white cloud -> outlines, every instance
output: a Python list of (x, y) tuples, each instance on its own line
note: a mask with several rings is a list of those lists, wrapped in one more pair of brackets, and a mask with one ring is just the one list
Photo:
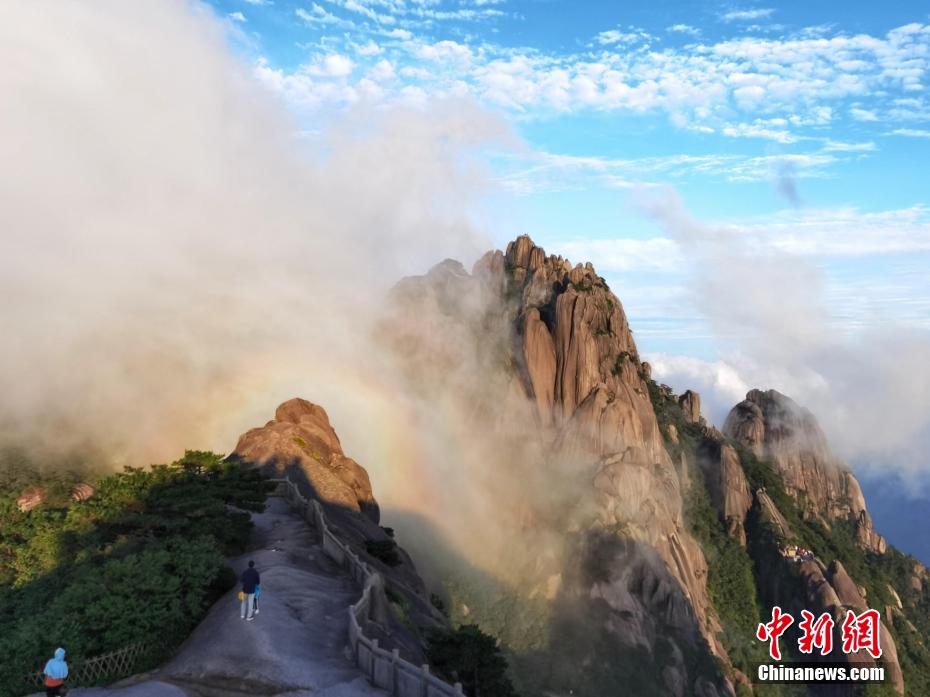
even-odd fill
[(876, 212), (863, 212), (853, 208), (815, 209), (796, 211), (784, 211), (774, 216), (768, 215), (764, 220), (744, 221), (726, 226), (741, 233), (744, 239), (753, 241), (754, 245), (762, 246), (798, 256), (835, 257), (870, 257), (887, 254), (909, 254), (930, 252), (930, 208), (919, 206)]
[(369, 41), (367, 44), (357, 47), (355, 52), (360, 56), (365, 57), (369, 57), (381, 54), (383, 50), (378, 44), (373, 41)]
[[(347, 54), (361, 63), (387, 48), (400, 80), (378, 93), (379, 101), (405, 101), (411, 93), (426, 99), (465, 93), (488, 105), (531, 117), (552, 112), (616, 111), (639, 114), (663, 112), (674, 126), (696, 132), (725, 134), (730, 137), (761, 138), (785, 145), (823, 136), (821, 131), (841, 112), (861, 121), (882, 112), (886, 123), (907, 119), (915, 121), (930, 110), (920, 97), (910, 95), (909, 86), (923, 78), (930, 49), (930, 25), (905, 26), (881, 36), (833, 34), (828, 26), (784, 38), (741, 37), (717, 42), (635, 51), (628, 42), (652, 38), (633, 26), (603, 32), (588, 50), (569, 54), (448, 39), (429, 43), (413, 37), (415, 11), (432, 8), (393, 0), (332, 0), (333, 4), (367, 13), (385, 13), (404, 18), (400, 25), (387, 26), (382, 23), (368, 29), (370, 37), (382, 37), (383, 48), (369, 39), (363, 46), (348, 41)], [(443, 62), (442, 70), (430, 70), (431, 74), (414, 73), (425, 62)], [(360, 71), (346, 87), (355, 89), (366, 74)], [(319, 16), (321, 22), (332, 21), (310, 8), (304, 20)], [(331, 52), (338, 41), (320, 43), (321, 52)], [(345, 96), (336, 90), (332, 94), (340, 100)]]
[(388, 60), (382, 59), (369, 71), (368, 76), (371, 79), (377, 82), (383, 82), (395, 79), (396, 75), (393, 64)]
[(640, 29), (631, 29), (630, 31), (610, 30), (600, 32), (595, 38), (598, 44), (602, 45), (629, 44), (650, 39), (651, 38), (649, 34)]
[(677, 33), (684, 34), (696, 37), (700, 35), (701, 33), (700, 29), (683, 23), (680, 23), (669, 26), (665, 30), (672, 33)]
[(227, 15), (230, 20), (242, 23), (246, 22), (246, 18), (242, 12), (234, 12)]
[(353, 61), (346, 56), (338, 54), (329, 54), (317, 65), (311, 67), (310, 72), (321, 75), (333, 77), (344, 77), (350, 75), (354, 69), (355, 65)]
[(296, 16), (308, 24), (334, 24), (340, 21), (337, 17), (318, 4), (312, 2), (310, 12), (302, 8), (297, 8), (295, 11)]
[[(22, 70), (1, 70), (0, 156), (0, 297), (18, 299), (2, 306), (4, 328), (19, 340), (0, 342), (0, 430), (5, 438), (12, 424), (25, 430), (32, 447), (90, 445), (126, 465), (171, 461), (188, 446), (227, 451), (239, 434), (287, 397), (305, 393), (363, 431), (378, 421), (361, 416), (379, 397), (370, 390), (345, 389), (345, 384), (367, 384), (376, 372), (376, 348), (353, 360), (369, 335), (366, 318), (375, 319), (379, 300), (396, 280), (447, 256), (470, 259), (491, 245), (470, 217), (488, 183), (482, 172), (467, 163), (503, 126), (471, 103), (431, 104), (426, 110), (376, 109), (337, 113), (318, 139), (301, 138), (287, 109), (252, 80), (226, 38), (227, 21), (188, 2), (133, 3), (120, 0), (61, 3), (50, 1), (11, 4), (0, 27), (0, 62)], [(257, 65), (290, 89), (312, 90), (331, 78), (278, 72), (266, 63)], [(55, 439), (38, 437), (49, 422), (55, 422)]]
[(747, 392), (755, 385), (748, 382), (740, 373), (740, 369), (729, 362), (722, 360), (709, 361), (689, 356), (660, 353), (648, 353), (643, 357), (652, 365), (652, 374), (657, 381), (671, 385), (679, 392), (690, 389), (700, 392), (702, 399), (702, 412), (707, 419), (719, 428), (732, 407), (744, 399)]
[(569, 258), (581, 260), (595, 260), (599, 273), (613, 273), (634, 271), (641, 272), (676, 272), (684, 269), (684, 261), (678, 244), (665, 237), (643, 239), (628, 238), (612, 239), (589, 239), (558, 242), (552, 245)]
[(719, 16), (724, 22), (743, 21), (750, 21), (768, 18), (775, 12), (770, 8), (759, 9), (741, 10), (733, 10)]
[[(873, 258), (884, 255), (913, 255), (930, 253), (930, 207), (918, 205), (912, 207), (865, 213), (855, 208), (842, 208), (787, 210), (757, 218), (743, 218), (733, 221), (720, 221), (710, 224), (711, 228), (722, 231), (725, 239), (738, 238), (741, 246), (749, 253), (760, 256), (779, 254), (816, 259), (852, 257)], [(637, 262), (650, 268), (681, 273), (687, 260), (677, 241), (662, 237), (646, 239), (602, 239), (563, 243), (559, 247), (570, 250), (576, 258), (605, 260), (598, 263), (611, 271), (634, 270)], [(649, 255), (660, 255), (663, 259), (647, 259)]]
[(871, 152), (877, 150), (875, 142), (864, 142), (852, 143), (835, 141), (828, 139), (824, 145), (822, 150), (829, 152)]
[(393, 14), (387, 14), (381, 13), (375, 10), (368, 4), (367, 0), (338, 0), (338, 4), (343, 8), (351, 12), (363, 15), (365, 17), (380, 24), (393, 25), (397, 21)]
[[(691, 216), (672, 192), (642, 200), (642, 205), (680, 246), (693, 272), (684, 275), (692, 301), (720, 341), (744, 358), (733, 381), (727, 381), (724, 388), (732, 392), (741, 382), (755, 387), (779, 389), (817, 414), (840, 456), (887, 460), (901, 471), (927, 471), (926, 454), (930, 435), (930, 413), (926, 408), (930, 385), (930, 334), (925, 326), (897, 325), (886, 319), (873, 320), (865, 332), (836, 322), (834, 293), (821, 268), (807, 258), (776, 248), (759, 248), (744, 231), (703, 224)], [(706, 370), (708, 383), (721, 373), (718, 365)], [(858, 294), (855, 305), (861, 307), (872, 299)], [(908, 211), (907, 216), (926, 216), (926, 209)]]
[(924, 138), (930, 138), (930, 130), (905, 128), (899, 128), (890, 132), (889, 134), (909, 137)]
[(242, 0), (246, 3), (255, 6), (269, 6), (275, 3), (271, 0)]
[(591, 156), (578, 156), (540, 152), (531, 153), (528, 157), (512, 158), (501, 164), (505, 172), (500, 178), (501, 185), (514, 192), (524, 194), (545, 191), (561, 191), (596, 187), (633, 189), (651, 187), (686, 176), (716, 177), (733, 182), (776, 181), (789, 173), (792, 178), (805, 179), (825, 176), (825, 169), (838, 162), (844, 150), (839, 147), (834, 154), (825, 150), (806, 153), (788, 153), (756, 156), (731, 154), (679, 155), (622, 159)]
[(728, 137), (745, 137), (760, 138), (774, 141), (779, 143), (786, 144), (797, 142), (798, 138), (790, 132), (784, 129), (778, 128), (772, 128), (770, 124), (758, 119), (755, 123), (743, 123), (725, 126), (721, 132)]
[(417, 47), (416, 52), (416, 56), (421, 59), (439, 62), (457, 62), (465, 64), (470, 63), (473, 57), (472, 51), (468, 46), (449, 40), (445, 40), (432, 44), (428, 44)]
[(850, 112), (851, 116), (858, 121), (871, 122), (878, 121), (878, 116), (874, 111), (860, 108), (861, 107), (851, 107)]

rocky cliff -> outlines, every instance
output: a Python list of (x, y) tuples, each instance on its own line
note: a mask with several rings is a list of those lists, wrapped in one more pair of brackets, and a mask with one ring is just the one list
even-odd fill
[(295, 398), (280, 405), (276, 410), (274, 419), (261, 427), (251, 429), (240, 437), (232, 457), (257, 466), (268, 475), (274, 477), (291, 476), (305, 491), (327, 505), (343, 507), (348, 510), (363, 513), (375, 523), (379, 521), (379, 509), (372, 492), (367, 471), (343, 453), (341, 444), (323, 408), (300, 398)]
[[(466, 363), (480, 373), (471, 379), (483, 387), (474, 398), (491, 417), (479, 424), (486, 437), (507, 438), (494, 424), (520, 422), (508, 432), (531, 445), (535, 460), (524, 464), (527, 492), (536, 489), (535, 480), (546, 480), (547, 500), (528, 495), (510, 503), (523, 510), (519, 530), (508, 530), (530, 546), (546, 532), (557, 532), (564, 554), (551, 564), (541, 552), (521, 580), (531, 596), (551, 599), (551, 617), (591, 616), (588, 635), (601, 637), (603, 645), (576, 659), (586, 662), (615, 661), (636, 651), (649, 659), (635, 668), (648, 673), (646, 693), (731, 695), (731, 683), (714, 665), (713, 655), (727, 663), (726, 650), (717, 638), (720, 628), (706, 589), (707, 563), (684, 518), (682, 480), (665, 446), (647, 384), (648, 367), (642, 363), (622, 305), (590, 263), (574, 265), (560, 256), (548, 255), (525, 235), (510, 243), (505, 252), (491, 251), (475, 263), (471, 273), (448, 259), (423, 276), (404, 279), (393, 293), (394, 312), (387, 322), (386, 335), (420, 385), (438, 355), (441, 368), (431, 373), (448, 394), (448, 371)], [(698, 395), (690, 395), (686, 401), (694, 420), (700, 420)], [(549, 688), (556, 691), (573, 684), (549, 673)], [(473, 382), (464, 380), (458, 391), (474, 390)], [(606, 680), (601, 686), (615, 690), (622, 685)], [(516, 462), (499, 464), (513, 471)], [(431, 360), (422, 360), (427, 346)]]
[(387, 596), (377, 600), (381, 607), (394, 606), (395, 612), (384, 615), (380, 623), (372, 622), (364, 629), (368, 635), (380, 639), (382, 647), (399, 649), (404, 657), (418, 665), (426, 661), (426, 644), (421, 632), (429, 628), (448, 626), (448, 619), (432, 605), (430, 595), (411, 558), (393, 539), (393, 531), (379, 526), (379, 508), (373, 494), (368, 474), (363, 467), (343, 453), (342, 446), (325, 410), (320, 406), (300, 398), (293, 398), (276, 408), (274, 419), (243, 434), (230, 458), (244, 466), (257, 467), (271, 478), (287, 477), (294, 481), (305, 495), (317, 499), (323, 504), (332, 531), (336, 534), (385, 579)]
[[(754, 693), (748, 676), (768, 654), (754, 638), (758, 623), (768, 618), (772, 605), (842, 616), (869, 606), (882, 609), (882, 660), (893, 692), (930, 695), (930, 653), (922, 636), (930, 633), (930, 572), (893, 548), (875, 531), (856, 478), (833, 454), (814, 416), (777, 391), (751, 390), (718, 431), (702, 417), (700, 395), (689, 389), (679, 396), (653, 380), (649, 364), (642, 362), (622, 304), (590, 263), (582, 265), (549, 254), (524, 236), (478, 260), (469, 273), (458, 261), (445, 260), (421, 276), (404, 279), (394, 288), (377, 337), (393, 356), (403, 380), (395, 387), (432, 417), (443, 465), (434, 475), (448, 507), (429, 515), (391, 514), (431, 579), (428, 590), (406, 553), (397, 569), (381, 565), (407, 606), (409, 627), (442, 622), (426, 600), (431, 592), (442, 596), (456, 622), (476, 622), (502, 639), (524, 697), (617, 694), (716, 697)], [(272, 472), (298, 476), (307, 490), (344, 516), (343, 533), (360, 550), (386, 536), (365, 470), (346, 456), (323, 410), (299, 399), (281, 405), (273, 421), (242, 436), (234, 456)], [(860, 697), (857, 689), (811, 688), (810, 695)], [(794, 695), (798, 692), (768, 685), (764, 695)], [(407, 636), (407, 652), (423, 651), (415, 636)]]
[(848, 519), (855, 527), (857, 537), (864, 548), (882, 554), (886, 545), (884, 538), (875, 531), (858, 482), (848, 467), (833, 455), (822, 430), (812, 414), (775, 390), (751, 390), (743, 401), (732, 409), (723, 426), (723, 434), (751, 448), (756, 456), (774, 463), (780, 473), (786, 489), (798, 502), (805, 514), (818, 517), (827, 527), (837, 518)]
[[(923, 634), (928, 626), (928, 595), (918, 579), (927, 573), (921, 564), (887, 545), (874, 528), (859, 486), (851, 470), (834, 456), (815, 416), (789, 398), (773, 390), (751, 390), (744, 401), (732, 408), (721, 432), (705, 427), (690, 430), (710, 498), (725, 532), (745, 546), (754, 570), (756, 591), (762, 610), (775, 604), (799, 617), (801, 610), (831, 614), (836, 624), (834, 646), (842, 645), (840, 626), (848, 611), (861, 612), (871, 607), (882, 612), (880, 663), (886, 670), (886, 684), (899, 694), (924, 694), (928, 686), (927, 668), (930, 657)], [(877, 663), (863, 651), (849, 657), (836, 648), (830, 656), (830, 661)], [(858, 695), (853, 688), (810, 688), (814, 695)], [(685, 430), (692, 421), (684, 400), (679, 399), (679, 426)], [(789, 643), (797, 638), (797, 626), (789, 632)], [(806, 660), (795, 652), (792, 660)], [(907, 647), (901, 653), (899, 641)]]

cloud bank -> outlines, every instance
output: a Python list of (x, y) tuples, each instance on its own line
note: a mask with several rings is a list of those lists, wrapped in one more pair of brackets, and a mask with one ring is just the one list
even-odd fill
[(445, 103), (427, 109), (353, 110), (318, 137), (303, 136), (280, 104), (231, 53), (225, 34), (231, 25), (200, 4), (174, 0), (146, 4), (39, 0), (8, 7), (0, 31), (0, 293), (5, 341), (0, 344), (0, 440), (25, 442), (34, 451), (61, 450), (92, 444), (118, 463), (139, 464), (176, 457), (186, 446), (230, 450), (239, 431), (266, 421), (276, 403), (301, 392), (348, 421), (377, 368), (366, 334), (384, 291), (398, 278), (449, 255), (467, 259), (490, 246), (471, 214), (485, 189), (485, 174), (469, 154), (506, 134), (502, 126), (468, 102)]
[(690, 267), (687, 283), (697, 310), (706, 318), (717, 337), (734, 350), (718, 362), (659, 355), (653, 358), (658, 378), (678, 384), (708, 390), (711, 415), (719, 426), (727, 407), (749, 387), (776, 388), (812, 410), (823, 425), (839, 455), (865, 469), (893, 468), (914, 481), (924, 478), (930, 469), (926, 454), (930, 445), (930, 362), (930, 334), (926, 330), (877, 318), (863, 331), (842, 331), (835, 324), (821, 271), (809, 259), (777, 246), (759, 245), (753, 230), (706, 226), (693, 218), (673, 191), (651, 191), (643, 198), (643, 206), (679, 246)]

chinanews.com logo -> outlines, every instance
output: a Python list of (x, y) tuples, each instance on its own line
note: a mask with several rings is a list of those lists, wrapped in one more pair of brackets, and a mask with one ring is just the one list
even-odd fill
[[(794, 617), (775, 605), (769, 622), (759, 624), (756, 634), (756, 640), (768, 643), (768, 653), (774, 663), (758, 664), (755, 677), (757, 683), (795, 683), (812, 684), (884, 682), (884, 667), (875, 663), (882, 655), (880, 640), (881, 624), (879, 611), (870, 608), (858, 614), (848, 609), (836, 636), (837, 623), (833, 616), (825, 612), (818, 616), (807, 610), (801, 610), (801, 618), (797, 625), (800, 635), (797, 640), (798, 653), (812, 658), (802, 662), (782, 662), (781, 638), (795, 622)], [(835, 639), (840, 652), (848, 658), (838, 661), (834, 648)], [(824, 658), (830, 656), (832, 660), (817, 661), (817, 657)]]

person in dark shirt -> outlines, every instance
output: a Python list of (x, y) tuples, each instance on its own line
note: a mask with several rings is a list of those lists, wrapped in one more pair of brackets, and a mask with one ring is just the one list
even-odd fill
[(255, 568), (255, 562), (250, 560), (248, 563), (248, 567), (242, 574), (240, 578), (242, 586), (241, 618), (251, 622), (254, 618), (254, 612), (255, 592), (260, 582), (260, 578), (259, 574)]

